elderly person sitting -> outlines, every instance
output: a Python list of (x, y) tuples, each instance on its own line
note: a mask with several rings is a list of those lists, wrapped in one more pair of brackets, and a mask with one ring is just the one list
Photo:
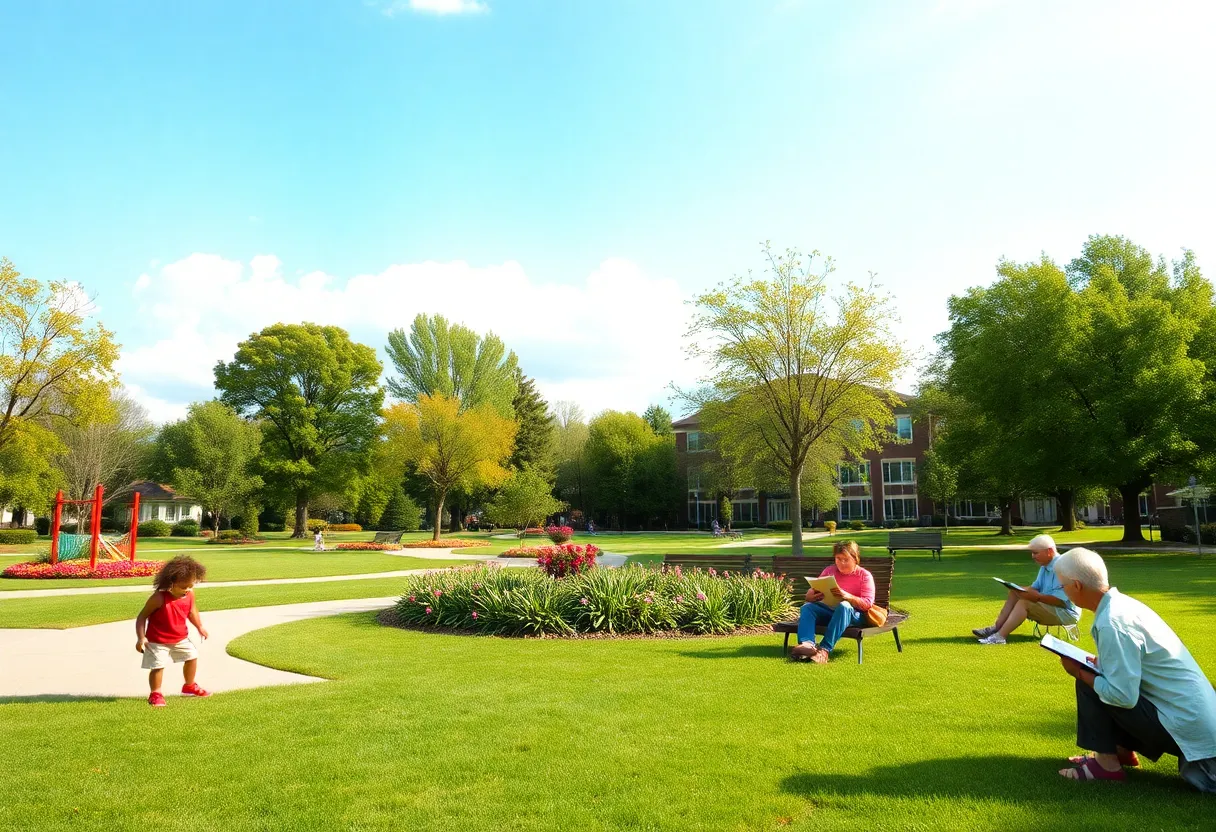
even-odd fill
[(1124, 765), (1138, 766), (1137, 751), (1155, 761), (1163, 754), (1178, 756), (1180, 773), (1194, 788), (1216, 793), (1216, 692), (1185, 646), (1167, 624), (1147, 606), (1109, 586), (1106, 564), (1096, 552), (1076, 547), (1057, 559), (1056, 571), (1070, 600), (1095, 613), (1091, 631), (1097, 649), (1096, 671), (1072, 659), (1061, 658), (1065, 669), (1076, 680), (1077, 744), (1095, 755), (1070, 758), (1075, 765), (1060, 771), (1061, 776), (1081, 780), (1125, 780)]
[[(807, 592), (805, 604), (801, 608), (797, 636), (799, 644), (791, 651), (791, 657), (823, 664), (827, 662), (831, 651), (847, 628), (861, 625), (865, 611), (874, 604), (875, 586), (872, 574), (860, 566), (860, 551), (856, 541), (838, 541), (833, 548), (835, 564), (824, 568), (819, 577), (835, 577), (837, 586), (832, 592), (839, 603), (834, 607), (824, 603), (824, 594), (812, 588)], [(826, 624), (825, 632), (819, 646), (815, 644), (816, 627), (820, 624)]]
[(1010, 590), (1005, 604), (993, 625), (971, 631), (979, 638), (981, 644), (993, 645), (1006, 643), (1008, 636), (1027, 619), (1043, 625), (1072, 627), (1080, 621), (1081, 612), (1066, 596), (1055, 573), (1054, 563), (1058, 557), (1054, 540), (1049, 535), (1041, 534), (1032, 539), (1028, 545), (1032, 559), (1041, 567), (1031, 587), (1021, 591)]

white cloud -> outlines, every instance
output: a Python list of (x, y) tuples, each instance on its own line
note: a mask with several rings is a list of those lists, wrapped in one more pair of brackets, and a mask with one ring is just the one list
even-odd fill
[(403, 11), (439, 15), (479, 14), (490, 11), (487, 3), (480, 0), (392, 0), (370, 3), (379, 6), (386, 16), (393, 16)]
[(155, 414), (181, 412), (187, 402), (212, 397), (214, 364), (231, 358), (240, 340), (277, 321), (333, 324), (347, 328), (355, 339), (383, 351), (390, 329), (408, 328), (417, 313), (440, 313), (481, 333), (494, 331), (516, 354), (548, 400), (572, 399), (590, 414), (606, 408), (640, 410), (666, 399), (669, 382), (689, 383), (697, 374), (683, 358), (688, 311), (676, 282), (646, 274), (635, 262), (608, 258), (579, 284), (535, 283), (517, 261), (478, 267), (462, 261), (391, 265), (379, 273), (358, 275), (345, 280), (316, 270), (288, 280), (277, 257), (261, 254), (246, 264), (215, 255), (196, 253), (136, 279), (133, 292), (146, 333), (123, 352), (118, 366), (133, 395)]
[(124, 388), (129, 396), (140, 404), (147, 410), (149, 418), (154, 422), (161, 424), (179, 420), (186, 415), (187, 407), (186, 403), (169, 402), (150, 394), (139, 385), (131, 384), (123, 384)]

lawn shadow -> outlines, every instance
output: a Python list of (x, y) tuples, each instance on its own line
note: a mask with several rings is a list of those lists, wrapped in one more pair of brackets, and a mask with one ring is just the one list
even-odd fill
[(135, 700), (143, 697), (126, 697), (58, 694), (38, 694), (23, 696), (19, 695), (7, 696), (0, 696), (0, 705), (53, 702), (96, 702), (113, 703), (125, 698)]
[[(1179, 811), (1179, 820), (1190, 815), (1205, 797), (1189, 788), (1181, 778), (1153, 771), (1130, 771), (1127, 784), (1088, 783), (1081, 784), (1065, 780), (1056, 773), (1067, 765), (1063, 754), (1058, 758), (999, 755), (935, 759), (875, 767), (855, 774), (822, 774), (803, 772), (782, 779), (781, 790), (814, 801), (831, 796), (854, 800), (861, 798), (951, 799), (961, 797), (983, 801), (998, 800), (1014, 803), (1032, 803), (1038, 810), (1056, 817), (1042, 817), (1043, 824), (1074, 822), (1081, 812), (1087, 821), (1097, 822), (1099, 813), (1126, 821), (1128, 813), (1142, 811), (1146, 802), (1163, 807), (1168, 806)], [(1168, 824), (1164, 813), (1154, 820)]]
[(710, 649), (682, 651), (678, 654), (682, 657), (702, 659), (732, 659), (753, 657), (758, 658), (781, 658), (782, 654), (781, 644), (776, 641), (773, 645), (751, 644), (739, 645), (731, 648), (714, 650)]

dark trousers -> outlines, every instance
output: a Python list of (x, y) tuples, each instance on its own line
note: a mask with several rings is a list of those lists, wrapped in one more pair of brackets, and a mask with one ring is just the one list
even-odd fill
[(1142, 695), (1133, 708), (1127, 709), (1113, 706), (1103, 702), (1093, 688), (1078, 680), (1076, 684), (1077, 719), (1077, 743), (1080, 748), (1099, 753), (1115, 754), (1117, 746), (1137, 752), (1154, 761), (1164, 754), (1170, 754), (1182, 759), (1182, 754), (1175, 740), (1161, 724), (1156, 706)]

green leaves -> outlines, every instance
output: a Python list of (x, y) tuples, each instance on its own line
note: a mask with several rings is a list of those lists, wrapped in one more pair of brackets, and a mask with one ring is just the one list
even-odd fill
[(524, 528), (540, 525), (545, 518), (566, 508), (566, 503), (553, 497), (548, 480), (537, 471), (529, 468), (513, 472), (501, 486), (495, 496), (486, 507), (486, 516), (497, 525), (510, 528)]

